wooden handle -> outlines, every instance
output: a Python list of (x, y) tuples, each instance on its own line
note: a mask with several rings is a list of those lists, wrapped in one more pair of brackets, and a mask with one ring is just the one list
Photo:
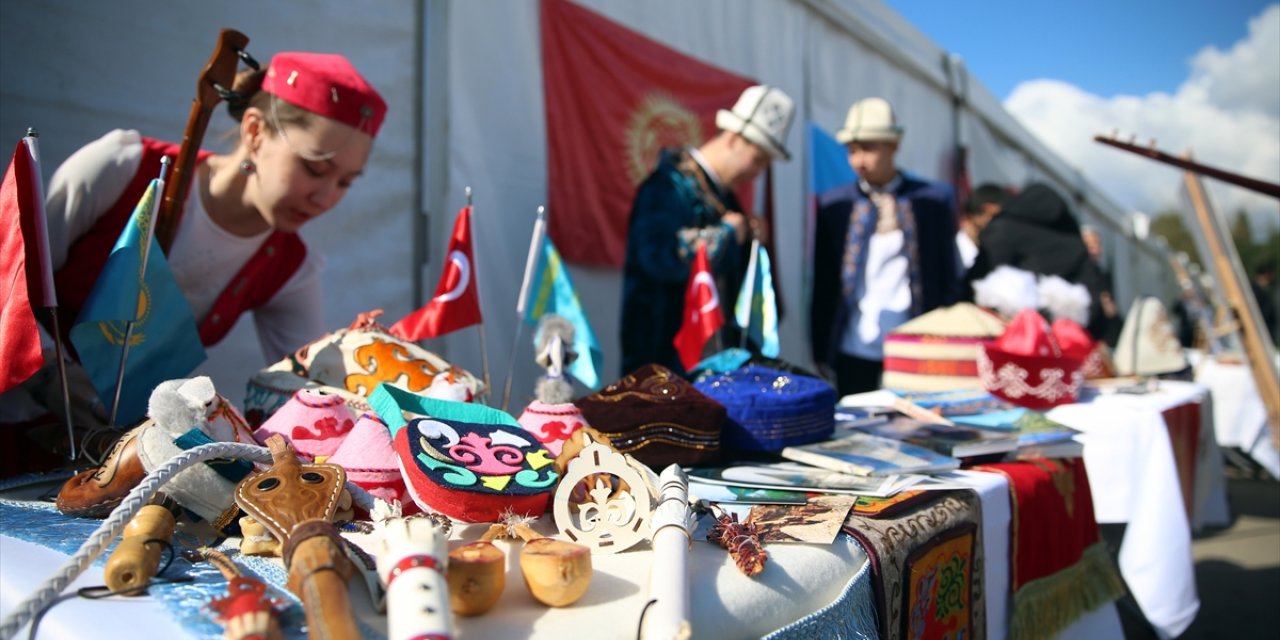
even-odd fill
[(155, 543), (148, 544), (148, 540), (170, 540), (176, 524), (173, 515), (164, 507), (157, 505), (148, 505), (143, 507), (125, 527), (122, 540), (108, 559), (104, 571), (105, 582), (112, 591), (121, 592), (128, 596), (141, 595), (143, 587), (147, 586), (158, 568), (163, 551), (163, 546)]
[(347, 579), (352, 569), (349, 560), (331, 537), (324, 535), (315, 535), (299, 541), (293, 548), (290, 559), (288, 588), (302, 600), (309, 631), (309, 638), (332, 640), (360, 640), (361, 636), (348, 598)]

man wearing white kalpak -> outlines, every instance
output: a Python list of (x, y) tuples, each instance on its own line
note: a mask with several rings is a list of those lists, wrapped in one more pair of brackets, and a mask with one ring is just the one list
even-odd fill
[(810, 338), (814, 361), (829, 379), (834, 377), (840, 396), (879, 389), (883, 370), (885, 335), (914, 316), (957, 302), (961, 292), (953, 192), (947, 185), (920, 179), (897, 168), (894, 160), (904, 133), (889, 103), (881, 98), (868, 98), (853, 104), (836, 139), (847, 147), (849, 161), (859, 180), (819, 195), (813, 259)]

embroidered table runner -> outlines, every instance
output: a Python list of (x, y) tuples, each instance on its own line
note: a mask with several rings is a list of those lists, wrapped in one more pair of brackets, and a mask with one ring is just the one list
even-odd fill
[(862, 544), (871, 562), (881, 638), (887, 640), (927, 637), (983, 638), (986, 634), (980, 501), (972, 490), (905, 492), (889, 499), (861, 498), (845, 522), (844, 529)]

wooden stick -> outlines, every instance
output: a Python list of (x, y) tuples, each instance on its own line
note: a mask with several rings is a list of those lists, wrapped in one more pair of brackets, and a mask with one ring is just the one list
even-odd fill
[(1280, 378), (1277, 374), (1274, 347), (1264, 332), (1256, 302), (1248, 288), (1235, 246), (1224, 235), (1219, 220), (1207, 202), (1199, 176), (1188, 170), (1183, 177), (1202, 236), (1210, 251), (1210, 255), (1205, 256), (1225, 297), (1241, 325), (1244, 351), (1259, 394), (1265, 407), (1273, 446), (1280, 447)]

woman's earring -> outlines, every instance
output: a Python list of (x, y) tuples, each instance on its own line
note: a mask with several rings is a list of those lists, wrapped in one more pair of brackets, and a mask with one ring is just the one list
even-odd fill
[(239, 171), (245, 175), (253, 175), (256, 171), (256, 164), (252, 160), (246, 159), (239, 164)]

